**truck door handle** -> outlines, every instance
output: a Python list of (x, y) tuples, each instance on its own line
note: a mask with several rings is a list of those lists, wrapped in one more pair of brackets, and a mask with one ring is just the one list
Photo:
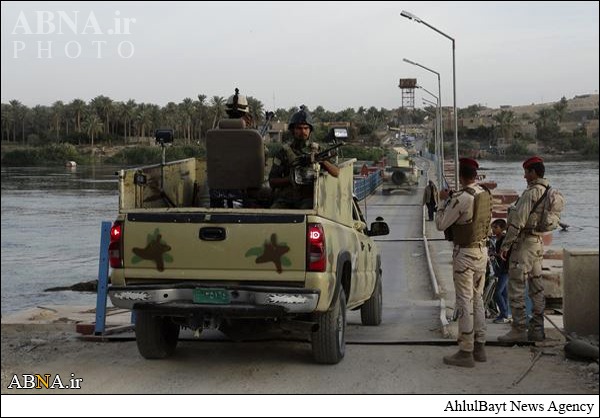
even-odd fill
[(199, 239), (206, 241), (221, 241), (226, 239), (226, 233), (225, 228), (219, 227), (202, 227), (199, 232)]

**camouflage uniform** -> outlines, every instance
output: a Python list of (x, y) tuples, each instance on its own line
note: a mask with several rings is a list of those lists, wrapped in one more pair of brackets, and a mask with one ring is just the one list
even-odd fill
[[(459, 349), (464, 352), (473, 352), (475, 343), (484, 344), (486, 332), (485, 311), (482, 298), (485, 282), (485, 278), (488, 256), (486, 241), (485, 239), (467, 246), (454, 245), (453, 254), (453, 277), (455, 289), (455, 309), (458, 315), (458, 341)], [(443, 207), (437, 210), (436, 225), (438, 230), (446, 230), (455, 224), (460, 225), (469, 223), (473, 219), (474, 201), (474, 196), (464, 190), (465, 188), (453, 194)], [(467, 187), (475, 190), (475, 195), (485, 192), (481, 186), (471, 183)]]
[[(313, 208), (313, 199), (314, 189), (313, 185), (296, 185), (291, 184), (278, 187), (273, 190), (274, 200), (271, 208), (284, 208), (307, 209)], [(269, 179), (276, 178), (291, 178), (293, 169), (292, 164), (298, 157), (309, 153), (315, 149), (308, 145), (304, 147), (295, 140), (291, 145), (284, 144), (274, 157), (272, 167), (269, 175)]]
[(510, 251), (509, 264), (509, 279), (508, 292), (511, 310), (513, 315), (512, 332), (522, 335), (527, 330), (525, 301), (526, 281), (528, 281), (529, 295), (533, 303), (532, 320), (530, 326), (530, 335), (533, 333), (538, 335), (538, 339), (543, 339), (544, 331), (544, 316), (545, 300), (542, 279), (542, 270), (543, 248), (542, 233), (533, 231), (541, 214), (543, 205), (538, 205), (535, 212), (531, 213), (532, 208), (541, 197), (549, 183), (546, 179), (540, 178), (529, 183), (528, 187), (517, 201), (514, 206), (509, 209), (507, 232), (500, 251)]

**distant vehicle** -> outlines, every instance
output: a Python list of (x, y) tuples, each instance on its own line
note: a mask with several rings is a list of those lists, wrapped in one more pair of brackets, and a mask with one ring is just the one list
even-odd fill
[(415, 161), (411, 157), (409, 152), (403, 147), (392, 147), (387, 154), (387, 160), (388, 164), (383, 171), (383, 179), (382, 194), (387, 195), (396, 190), (416, 192), (419, 181), (420, 171), (416, 165)]

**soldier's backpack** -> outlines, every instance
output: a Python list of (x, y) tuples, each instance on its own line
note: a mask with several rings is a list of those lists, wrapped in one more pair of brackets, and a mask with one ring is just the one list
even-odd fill
[(549, 186), (545, 186), (546, 188), (545, 192), (535, 204), (531, 212), (533, 213), (540, 204), (542, 205), (542, 213), (535, 229), (538, 232), (549, 232), (553, 231), (559, 227), (561, 213), (564, 209), (565, 203), (564, 197), (560, 191)]

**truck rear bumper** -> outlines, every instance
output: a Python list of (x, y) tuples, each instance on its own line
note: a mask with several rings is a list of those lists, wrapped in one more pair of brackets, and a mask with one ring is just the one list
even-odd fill
[[(134, 309), (158, 311), (167, 311), (176, 313), (199, 311), (219, 313), (225, 316), (254, 316), (258, 315), (275, 316), (286, 314), (311, 313), (316, 309), (321, 290), (283, 287), (255, 286), (219, 286), (187, 283), (183, 285), (147, 285), (115, 286), (109, 287), (109, 296), (114, 306), (125, 309)], [(194, 303), (194, 289), (214, 290), (227, 295), (228, 302), (208, 303)]]

